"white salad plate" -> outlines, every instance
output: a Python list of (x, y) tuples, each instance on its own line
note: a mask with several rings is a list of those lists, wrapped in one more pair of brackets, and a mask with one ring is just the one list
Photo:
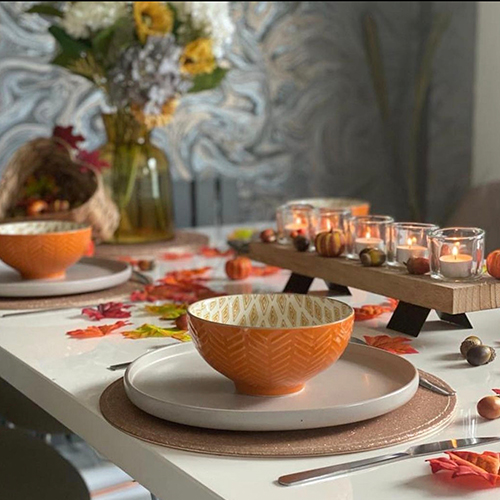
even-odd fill
[(391, 412), (409, 401), (418, 389), (419, 377), (416, 368), (406, 359), (382, 350), (362, 345), (350, 344), (340, 359), (329, 368), (309, 381), (300, 393), (277, 397), (256, 397), (236, 393), (233, 383), (208, 365), (196, 350), (193, 344), (176, 344), (141, 356), (128, 367), (124, 379), (126, 393), (133, 404), (149, 414), (173, 422), (207, 428), (238, 431), (269, 431), (307, 429), (341, 425), (365, 420)]
[(65, 278), (57, 279), (24, 280), (17, 271), (0, 261), (0, 297), (48, 297), (77, 294), (102, 290), (123, 284), (130, 279), (132, 270), (129, 264), (118, 261), (88, 257), (81, 260), (67, 269)]

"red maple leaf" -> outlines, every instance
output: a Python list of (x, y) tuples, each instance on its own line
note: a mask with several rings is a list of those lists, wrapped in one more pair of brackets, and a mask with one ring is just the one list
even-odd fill
[(88, 316), (89, 319), (94, 320), (100, 320), (106, 318), (129, 318), (131, 315), (131, 313), (125, 309), (131, 308), (131, 305), (124, 305), (123, 303), (111, 302), (100, 304), (95, 308), (86, 308), (82, 309), (81, 314)]
[(81, 162), (90, 165), (99, 171), (103, 170), (105, 168), (109, 168), (110, 164), (106, 161), (101, 158), (99, 150), (95, 150), (91, 152), (84, 150), (80, 150), (78, 154), (77, 159)]
[(488, 481), (491, 485), (495, 486), (500, 476), (500, 453), (486, 451), (480, 454), (467, 451), (455, 451), (451, 452), (444, 452), (448, 455), (448, 459), (444, 457), (425, 460), (431, 465), (432, 474), (444, 470), (453, 472), (452, 478), (463, 476), (478, 476)]
[(252, 276), (267, 276), (275, 274), (281, 271), (281, 268), (278, 267), (265, 265), (266, 266), (252, 266), (251, 273)]
[(80, 135), (73, 135), (73, 126), (64, 127), (60, 126), (55, 126), (52, 133), (53, 137), (59, 139), (63, 141), (73, 149), (78, 149), (78, 144), (86, 139)]
[(204, 246), (199, 251), (199, 255), (201, 255), (206, 258), (229, 257), (233, 256), (235, 254), (234, 250), (230, 249), (223, 251), (217, 248)]
[(194, 255), (193, 253), (187, 252), (182, 253), (174, 252), (165, 252), (158, 257), (160, 258), (158, 259), (167, 261), (185, 259), (191, 259)]
[(500, 389), (492, 389), (493, 391), (494, 392), (498, 395), (500, 395)]
[(124, 326), (130, 325), (132, 323), (125, 321), (117, 321), (116, 323), (107, 325), (94, 326), (90, 326), (84, 329), (78, 329), (66, 332), (68, 336), (79, 339), (100, 337), (105, 336), (118, 329)]
[(380, 335), (376, 336), (363, 336), (368, 345), (385, 350), (392, 353), (397, 354), (409, 354), (418, 353), (418, 351), (409, 345), (412, 340), (404, 337), (391, 337), (388, 335)]

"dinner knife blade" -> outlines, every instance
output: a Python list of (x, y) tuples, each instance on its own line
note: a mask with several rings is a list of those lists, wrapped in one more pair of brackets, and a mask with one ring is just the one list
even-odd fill
[(289, 486), (310, 483), (317, 481), (336, 477), (360, 470), (371, 468), (375, 466), (410, 458), (432, 454), (440, 452), (482, 445), (493, 442), (500, 441), (500, 436), (494, 436), (492, 437), (482, 437), (454, 439), (418, 445), (409, 448), (404, 452), (384, 455), (372, 458), (361, 460), (299, 472), (283, 476), (278, 479), (279, 484)]

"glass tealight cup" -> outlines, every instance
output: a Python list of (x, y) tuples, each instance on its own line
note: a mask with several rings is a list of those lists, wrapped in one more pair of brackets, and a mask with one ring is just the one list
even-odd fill
[(390, 216), (368, 215), (370, 216), (351, 217), (348, 222), (349, 229), (347, 236), (347, 257), (353, 259), (359, 259), (359, 253), (365, 248), (377, 248), (387, 253), (390, 240), (390, 229), (394, 219)]
[(421, 257), (428, 258), (428, 234), (440, 228), (433, 224), (398, 222), (391, 225), (391, 236), (387, 259), (388, 264), (392, 266), (404, 267), (405, 263), (412, 257)]
[(294, 236), (299, 235), (304, 236), (310, 240), (314, 239), (315, 210), (311, 205), (303, 204), (287, 204), (279, 206), (276, 213), (278, 236), (278, 242), (281, 244), (291, 244)]
[(485, 231), (479, 228), (470, 228), (455, 227), (451, 228), (445, 228), (436, 230), (429, 234), (428, 239), (429, 243), (430, 267), (431, 277), (441, 280), (454, 282), (473, 281), (480, 278), (483, 273), (483, 269), (485, 245)]
[(315, 212), (315, 234), (322, 232), (327, 232), (333, 230), (339, 230), (346, 234), (348, 229), (348, 221), (351, 216), (351, 210), (349, 209), (318, 208)]

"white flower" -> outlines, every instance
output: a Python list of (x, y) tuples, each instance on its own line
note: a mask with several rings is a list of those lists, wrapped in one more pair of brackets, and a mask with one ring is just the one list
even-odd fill
[(61, 25), (69, 35), (75, 38), (87, 38), (92, 33), (112, 25), (120, 18), (127, 14), (127, 2), (72, 2), (65, 12), (62, 20)]
[(235, 28), (229, 12), (229, 2), (171, 2), (177, 10), (178, 17), (182, 24), (179, 30), (179, 34), (181, 37), (186, 35), (190, 25), (193, 30), (200, 32), (202, 36), (211, 38), (213, 43), (213, 51), (216, 58), (221, 60), (227, 47), (231, 42)]

